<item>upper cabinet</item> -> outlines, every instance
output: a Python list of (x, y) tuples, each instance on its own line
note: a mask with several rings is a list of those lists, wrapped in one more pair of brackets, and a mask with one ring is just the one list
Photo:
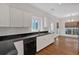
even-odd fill
[(68, 28), (75, 27), (79, 27), (79, 22), (77, 21), (73, 21), (75, 22), (67, 22), (65, 23), (65, 27), (67, 28), (70, 27)]
[(32, 15), (33, 17), (32, 13), (24, 12), (24, 27), (31, 27), (32, 25)]
[(15, 8), (12, 8), (11, 6), (10, 11), (10, 20), (11, 18), (10, 22), (10, 26), (13, 27), (23, 27), (24, 26), (23, 23), (24, 23), (23, 20), (23, 11), (19, 9)]
[(0, 27), (9, 27), (10, 21), (9, 8), (9, 6), (8, 5), (0, 4)]
[[(28, 12), (28, 11), (25, 11), (21, 9), (16, 7), (14, 7), (9, 5), (6, 5), (6, 4), (0, 4), (0, 27), (30, 27), (31, 28), (32, 27), (38, 28), (39, 31), (41, 29), (42, 30), (43, 29), (43, 25), (44, 25), (44, 27), (47, 27), (47, 24), (46, 24), (46, 18), (44, 18), (45, 19), (44, 22), (43, 21), (42, 17), (38, 15), (37, 17), (37, 14), (34, 13), (34, 12)], [(33, 20), (35, 20), (35, 23), (33, 24)], [(35, 26), (32, 25), (36, 24)], [(44, 24), (43, 23), (44, 23)]]

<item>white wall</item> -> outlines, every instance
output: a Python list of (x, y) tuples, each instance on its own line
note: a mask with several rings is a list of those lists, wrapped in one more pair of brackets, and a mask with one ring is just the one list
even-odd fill
[(61, 18), (59, 22), (59, 34), (63, 35), (64, 33), (65, 35), (65, 19)]

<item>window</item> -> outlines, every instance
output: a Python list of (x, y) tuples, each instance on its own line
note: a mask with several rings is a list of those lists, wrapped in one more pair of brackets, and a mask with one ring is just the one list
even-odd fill
[(54, 33), (54, 25), (53, 21), (50, 25), (49, 31), (50, 33)]
[(66, 34), (75, 35), (79, 35), (79, 28), (66, 28), (65, 32)]
[(32, 20), (32, 31), (38, 31), (40, 26), (40, 22), (37, 18), (33, 17)]

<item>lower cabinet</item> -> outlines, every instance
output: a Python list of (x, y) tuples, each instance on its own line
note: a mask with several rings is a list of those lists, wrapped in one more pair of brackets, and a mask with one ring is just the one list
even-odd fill
[(37, 37), (36, 42), (36, 52), (37, 52), (46, 47), (50, 44), (55, 42), (55, 41), (52, 34), (50, 34), (46, 35)]
[(55, 41), (52, 34), (47, 34), (49, 35), (45, 35), (37, 37), (33, 37), (26, 39), (20, 41), (14, 42), (16, 48), (18, 52), (18, 55), (33, 55), (37, 52), (46, 47), (50, 44), (55, 42)]

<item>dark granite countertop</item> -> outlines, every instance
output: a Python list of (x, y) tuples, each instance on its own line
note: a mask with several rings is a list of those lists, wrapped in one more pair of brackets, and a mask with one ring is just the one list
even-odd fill
[(23, 37), (12, 39), (10, 39), (14, 42), (27, 39), (30, 38), (37, 37), (45, 35), (48, 35), (50, 33), (44, 33), (40, 34), (36, 34)]
[(48, 31), (40, 31), (42, 32), (38, 32), (28, 33), (18, 34), (5, 36), (0, 36), (0, 41), (8, 40), (17, 41), (18, 41), (30, 38), (35, 37), (46, 35), (51, 33), (48, 33)]

